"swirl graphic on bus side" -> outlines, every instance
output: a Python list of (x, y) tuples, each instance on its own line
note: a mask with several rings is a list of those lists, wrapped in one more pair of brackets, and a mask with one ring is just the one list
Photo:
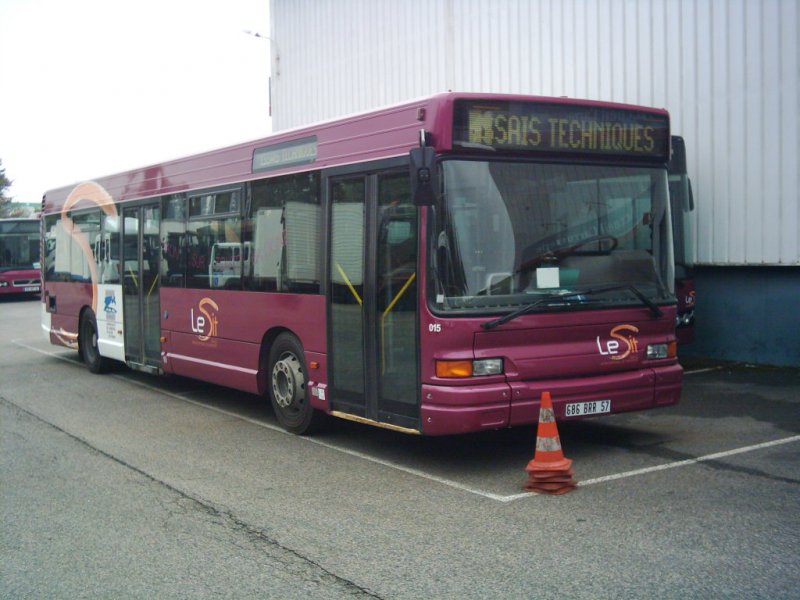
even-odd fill
[(92, 181), (77, 184), (67, 197), (61, 210), (61, 221), (64, 228), (81, 249), (88, 264), (90, 272), (92, 287), (92, 311), (97, 314), (98, 278), (97, 267), (90, 242), (87, 238), (85, 233), (81, 230), (79, 225), (75, 225), (69, 214), (78, 204), (85, 200), (99, 206), (107, 216), (116, 218), (118, 214), (113, 198), (100, 184)]

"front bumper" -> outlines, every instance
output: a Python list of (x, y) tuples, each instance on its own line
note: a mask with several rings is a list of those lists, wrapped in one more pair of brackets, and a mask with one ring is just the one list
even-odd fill
[(558, 420), (574, 419), (586, 417), (565, 417), (565, 406), (570, 403), (598, 400), (611, 400), (611, 414), (654, 408), (676, 404), (680, 397), (683, 369), (676, 364), (598, 376), (512, 382), (483, 385), (460, 386), (422, 385), (422, 433), (426, 435), (445, 435), (532, 424), (538, 422), (541, 392), (550, 391), (556, 416)]

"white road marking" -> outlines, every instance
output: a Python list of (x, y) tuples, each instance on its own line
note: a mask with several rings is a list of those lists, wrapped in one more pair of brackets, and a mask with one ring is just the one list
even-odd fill
[(585, 486), (610, 481), (676, 468), (693, 465), (698, 463), (711, 461), (776, 446), (800, 441), (800, 435), (797, 435), (765, 442), (701, 456), (696, 458), (683, 460), (625, 472), (596, 478), (580, 482), (578, 486)]
[(691, 375), (698, 374), (715, 371), (721, 370), (725, 367), (719, 366), (713, 366), (715, 367), (702, 368), (691, 370), (685, 370), (683, 375)]
[[(459, 482), (438, 476), (391, 461), (382, 459), (360, 452), (325, 442), (315, 438), (294, 436), (280, 427), (208, 404), (187, 398), (181, 394), (170, 392), (148, 384), (120, 375), (111, 374), (111, 377), (145, 388), (168, 397), (203, 408), (282, 434), (369, 462), (393, 469), (475, 495), (499, 502), (506, 503), (538, 495), (530, 492), (526, 492), (510, 495), (502, 495), (470, 487)], [(577, 482), (577, 487), (583, 487), (701, 463), (781, 445), (800, 441), (800, 435), (788, 437), (692, 458), (604, 476)], [(81, 363), (74, 358), (68, 358), (74, 356), (74, 351), (60, 352), (43, 350), (27, 344), (19, 340), (11, 340), (14, 344), (38, 353), (76, 364)]]

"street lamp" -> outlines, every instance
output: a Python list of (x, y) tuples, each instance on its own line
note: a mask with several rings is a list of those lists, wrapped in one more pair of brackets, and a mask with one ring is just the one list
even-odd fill
[(280, 60), (279, 49), (276, 41), (272, 38), (268, 36), (263, 35), (258, 32), (254, 32), (250, 30), (242, 30), (242, 32), (246, 34), (251, 36), (269, 41), (271, 45), (274, 45), (275, 49), (273, 60), (275, 65), (275, 72), (274, 74), (276, 78), (280, 75)]

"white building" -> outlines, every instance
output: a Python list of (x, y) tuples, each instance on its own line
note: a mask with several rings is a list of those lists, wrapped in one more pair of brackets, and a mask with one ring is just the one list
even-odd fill
[(696, 204), (693, 232), (698, 294), (698, 339), (691, 352), (723, 358), (800, 366), (800, 60), (800, 2), (796, 0), (271, 0), (271, 99), (273, 126), (276, 131), (450, 89), (578, 97), (663, 107), (671, 112), (673, 133), (685, 138)]

